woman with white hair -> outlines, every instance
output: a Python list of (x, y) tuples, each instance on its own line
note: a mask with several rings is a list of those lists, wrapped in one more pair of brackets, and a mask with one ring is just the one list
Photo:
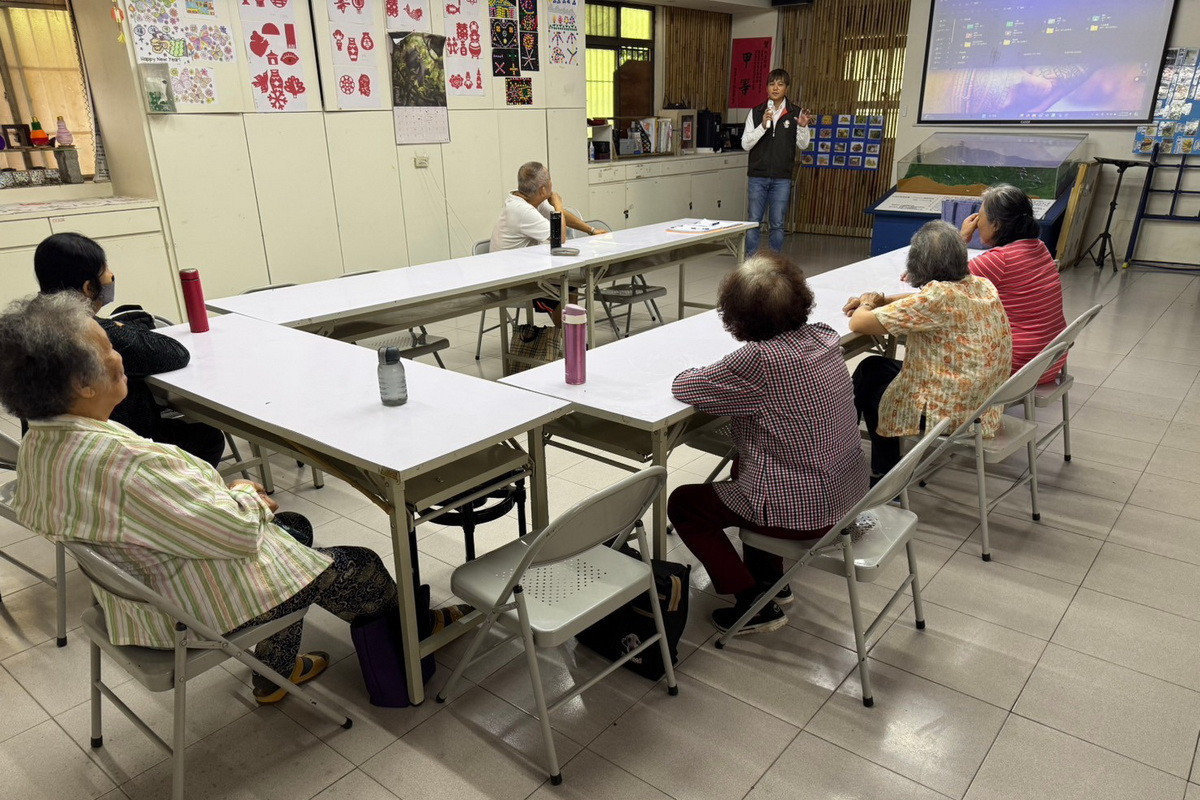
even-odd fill
[[(843, 309), (850, 318), (850, 330), (864, 335), (907, 335), (904, 361), (871, 355), (860, 363), (853, 374), (856, 406), (866, 425), (872, 442), (871, 468), (875, 478), (888, 472), (900, 459), (900, 437), (921, 435), (926, 425), (946, 417), (955, 428), (1009, 377), (1012, 357), (1012, 332), (995, 287), (986, 279), (972, 275), (968, 268), (966, 247), (956, 230), (945, 222), (935, 221), (926, 224), (913, 236), (907, 260), (907, 280), (918, 292), (888, 297), (875, 291), (850, 299)], [(999, 427), (1001, 410), (996, 407), (982, 416), (983, 436), (994, 437)]]

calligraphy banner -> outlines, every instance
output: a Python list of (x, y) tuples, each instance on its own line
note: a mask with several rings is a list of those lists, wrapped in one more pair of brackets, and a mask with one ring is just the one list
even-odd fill
[(738, 38), (733, 40), (730, 76), (729, 108), (752, 108), (765, 100), (767, 77), (770, 72), (772, 40), (769, 36), (759, 38)]

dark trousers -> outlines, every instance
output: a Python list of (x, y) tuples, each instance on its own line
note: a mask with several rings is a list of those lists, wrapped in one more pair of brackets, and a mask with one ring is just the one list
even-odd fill
[(759, 525), (746, 519), (729, 509), (720, 499), (712, 483), (679, 486), (671, 494), (668, 501), (668, 517), (684, 543), (706, 568), (718, 593), (735, 595), (769, 586), (779, 579), (783, 571), (782, 558), (747, 545), (743, 546), (744, 562), (723, 530), (729, 527), (745, 528), (772, 537), (791, 540), (819, 539), (828, 530), (803, 531)]
[(203, 423), (191, 422), (176, 418), (160, 418), (155, 424), (153, 437), (154, 441), (175, 445), (216, 467), (223, 456), (226, 445), (225, 434), (220, 430)]
[(880, 402), (885, 391), (901, 370), (902, 362), (881, 356), (870, 356), (859, 363), (852, 376), (856, 407), (859, 415), (864, 421), (871, 439), (871, 471), (876, 475), (884, 475), (900, 461), (900, 438), (877, 435)]
[[(249, 621), (239, 629), (273, 620), (307, 607), (314, 603), (348, 622), (382, 613), (397, 603), (396, 586), (378, 555), (374, 551), (361, 547), (341, 546), (316, 549), (333, 557), (333, 563), (312, 582), (284, 602)], [(303, 625), (302, 620), (263, 640), (255, 646), (255, 655), (270, 667), (286, 677), (291, 675), (299, 652)], [(275, 522), (305, 546), (312, 546), (313, 530), (307, 519), (296, 513), (278, 513)], [(274, 686), (273, 682), (255, 673), (253, 680), (256, 689), (270, 691)]]

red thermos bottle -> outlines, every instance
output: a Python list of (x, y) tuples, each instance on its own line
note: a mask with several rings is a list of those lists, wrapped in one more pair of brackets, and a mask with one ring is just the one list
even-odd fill
[(191, 268), (180, 270), (180, 279), (190, 330), (194, 333), (208, 332), (209, 324), (198, 270)]

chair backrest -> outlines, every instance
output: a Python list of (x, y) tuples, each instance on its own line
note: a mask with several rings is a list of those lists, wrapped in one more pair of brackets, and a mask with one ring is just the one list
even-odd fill
[(78, 563), (80, 569), (92, 583), (121, 598), (148, 606), (176, 621), (183, 623), (186, 627), (203, 637), (216, 641), (222, 639), (222, 634), (171, 602), (101, 554), (93, 546), (77, 541), (65, 541), (64, 545)]
[(482, 240), (475, 243), (473, 246), (472, 254), (475, 255), (485, 254), (490, 252), (490, 240)]
[(1048, 370), (1070, 347), (1070, 342), (1058, 341), (1049, 344), (1034, 358), (1006, 380), (980, 407), (971, 418), (972, 422), (989, 408), (995, 405), (1005, 406), (1023, 399), (1033, 391), (1042, 377)]
[(0, 469), (11, 470), (15, 470), (19, 451), (19, 442), (6, 434), (0, 432)]
[(588, 219), (587, 224), (592, 227), (606, 230), (611, 231), (612, 227), (605, 222), (601, 220), (597, 219), (589, 220)]
[(1050, 347), (1065, 342), (1069, 347), (1073, 346), (1076, 339), (1082, 332), (1105, 307), (1101, 304), (1097, 304), (1090, 308), (1066, 326), (1058, 336), (1046, 346)]
[(270, 284), (263, 286), (256, 287), (244, 290), (241, 294), (247, 294), (270, 290), (295, 286), (295, 283), (280, 283), (276, 284)]
[(922, 437), (896, 465), (878, 480), (854, 506), (819, 540), (809, 549), (805, 558), (811, 558), (834, 543), (843, 530), (851, 526), (864, 511), (889, 502), (906, 489), (911, 482), (918, 467), (922, 464), (929, 449), (947, 429), (950, 423), (948, 419), (942, 418), (932, 428), (928, 429)]
[(553, 520), (541, 531), (528, 537), (528, 549), (514, 572), (509, 585), (500, 597), (507, 597), (529, 567), (549, 564), (570, 558), (615, 537), (623, 537), (646, 512), (665, 486), (667, 474), (663, 467), (655, 466), (640, 471), (577, 504)]

